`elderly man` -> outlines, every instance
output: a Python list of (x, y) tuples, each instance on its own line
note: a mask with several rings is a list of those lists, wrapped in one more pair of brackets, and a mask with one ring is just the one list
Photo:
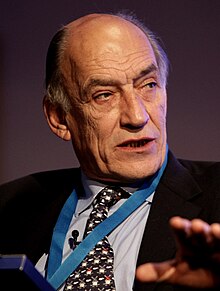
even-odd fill
[[(181, 290), (179, 285), (190, 286), (183, 289), (188, 291), (192, 287), (218, 287), (218, 273), (213, 255), (217, 255), (219, 251), (219, 224), (210, 227), (209, 223), (220, 222), (220, 206), (219, 163), (197, 162), (177, 160), (169, 150), (167, 145), (166, 122), (167, 105), (166, 84), (168, 69), (168, 63), (166, 55), (153, 34), (134, 18), (125, 15), (91, 14), (80, 18), (70, 23), (57, 32), (51, 42), (47, 55), (46, 94), (44, 100), (44, 112), (52, 132), (64, 140), (71, 141), (80, 164), (80, 169), (67, 169), (33, 174), (1, 186), (0, 191), (3, 204), (0, 220), (5, 222), (1, 228), (1, 253), (25, 253), (56, 290), (115, 290), (119, 291), (140, 290)], [(199, 274), (192, 271), (201, 269), (208, 278), (199, 285)], [(137, 274), (139, 280), (135, 280), (136, 268), (147, 262), (158, 262), (141, 266)], [(196, 218), (202, 219), (193, 222), (194, 228), (189, 221)], [(185, 269), (178, 270), (184, 263)]]

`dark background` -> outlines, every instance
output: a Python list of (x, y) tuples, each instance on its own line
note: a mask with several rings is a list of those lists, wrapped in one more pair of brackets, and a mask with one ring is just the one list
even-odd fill
[(160, 36), (163, 42), (171, 63), (171, 69), (168, 84), (168, 140), (169, 146), (178, 157), (200, 160), (220, 160), (220, 116), (219, 112), (220, 104), (219, 84), (220, 80), (220, 0), (147, 0), (143, 1), (133, 0), (126, 1), (118, 0), (103, 1), (71, 0), (27, 0), (13, 1), (7, 0), (0, 3), (0, 149), (0, 183), (37, 171), (76, 166), (78, 162), (73, 152), (71, 144), (58, 139), (48, 128), (42, 109), (42, 99), (44, 92), (44, 84), (45, 58), (50, 39), (57, 29), (78, 17), (95, 12), (116, 12), (120, 10), (127, 10), (133, 12), (140, 18), (145, 21), (146, 25)]

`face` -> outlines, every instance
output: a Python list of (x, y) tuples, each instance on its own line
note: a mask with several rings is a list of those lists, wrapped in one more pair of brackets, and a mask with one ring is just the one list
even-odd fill
[[(70, 45), (66, 51), (65, 64), (63, 72), (68, 82), (68, 87), (71, 94), (72, 110), (67, 114), (66, 119), (75, 151), (82, 169), (89, 178), (108, 181), (130, 183), (141, 180), (154, 174), (160, 167), (165, 157), (166, 139), (166, 90), (160, 80), (156, 59), (149, 42), (144, 33), (131, 23), (112, 16), (108, 17), (103, 16), (90, 20), (77, 26), (77, 30), (71, 27), (72, 33), (69, 37)], [(81, 41), (75, 42), (76, 37)]]

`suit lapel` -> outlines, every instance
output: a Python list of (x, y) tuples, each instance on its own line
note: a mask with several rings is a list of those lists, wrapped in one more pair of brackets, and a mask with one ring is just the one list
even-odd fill
[[(50, 248), (51, 241), (54, 227), (56, 223), (62, 208), (67, 199), (71, 193), (73, 189), (77, 189), (77, 193), (81, 193), (81, 182), (80, 173), (79, 169), (70, 169), (66, 170), (53, 171), (49, 172), (45, 180), (45, 173), (33, 175), (32, 182), (35, 186), (35, 199), (33, 194), (32, 197), (35, 202), (33, 205), (33, 212), (38, 213), (34, 217), (31, 223), (31, 229), (25, 234), (28, 234), (27, 238), (25, 239), (26, 243), (29, 247), (26, 251), (26, 253), (33, 263), (36, 263), (42, 255), (44, 253), (48, 253)], [(35, 207), (38, 203), (38, 205), (37, 212)], [(39, 205), (38, 201), (40, 201)], [(40, 202), (44, 201), (44, 203)]]
[[(166, 260), (172, 258), (175, 254), (176, 250), (172, 232), (169, 227), (168, 222), (170, 218), (177, 215), (191, 219), (198, 216), (201, 209), (190, 201), (194, 197), (201, 194), (200, 189), (186, 169), (169, 153), (169, 159), (167, 167), (155, 193), (142, 241), (137, 262), (137, 266), (146, 262), (153, 262)], [(139, 282), (135, 282), (135, 286), (134, 290), (142, 291), (143, 290), (147, 291), (154, 290), (156, 284), (140, 284)], [(172, 289), (166, 289), (171, 291)]]

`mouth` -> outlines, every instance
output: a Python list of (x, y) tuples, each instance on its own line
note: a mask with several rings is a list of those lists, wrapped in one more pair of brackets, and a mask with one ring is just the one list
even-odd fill
[(118, 145), (119, 147), (134, 148), (140, 148), (145, 146), (152, 141), (154, 140), (152, 139), (141, 139), (139, 140), (134, 140), (126, 141)]

